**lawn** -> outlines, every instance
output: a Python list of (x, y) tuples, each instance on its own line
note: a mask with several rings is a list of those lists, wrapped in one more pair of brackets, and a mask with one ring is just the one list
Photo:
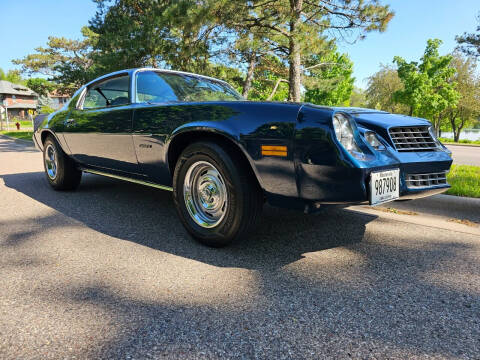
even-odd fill
[[(22, 121), (17, 121), (20, 123), (21, 127), (32, 127), (32, 121), (26, 120), (20, 120)], [(15, 122), (16, 124), (16, 121)]]
[(33, 132), (29, 131), (0, 131), (0, 135), (1, 134), (12, 137), (25, 140), (32, 140), (32, 138)]
[[(32, 122), (27, 120), (21, 120), (23, 121), (18, 121), (20, 125), (20, 131), (27, 131), (32, 130)], [(11, 132), (16, 131), (16, 126), (17, 120), (12, 120), (10, 121), (9, 122), (9, 129)], [(5, 120), (3, 120), (2, 123), (2, 129), (6, 129), (7, 128), (7, 124)]]
[(452, 187), (447, 191), (447, 194), (452, 195), (470, 197), (480, 198), (480, 167), (476, 166), (462, 165), (453, 165), (447, 177), (448, 181)]

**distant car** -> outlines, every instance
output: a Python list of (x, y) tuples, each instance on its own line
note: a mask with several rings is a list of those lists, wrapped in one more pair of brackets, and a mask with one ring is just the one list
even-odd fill
[(245, 101), (230, 85), (220, 80), (183, 72), (143, 68), (120, 71), (103, 76), (80, 88), (63, 108), (47, 117), (37, 128), (33, 137), (37, 147), (43, 152), (46, 178), (55, 190), (71, 190), (78, 186), (83, 172), (107, 176), (172, 191), (174, 202), (183, 225), (193, 237), (210, 246), (223, 246), (245, 236), (259, 218), (263, 203), (313, 212), (323, 204), (378, 204), (397, 199), (410, 199), (440, 193), (449, 188), (446, 177), (452, 162), (450, 152), (439, 142), (427, 120), (374, 110), (318, 106), (306, 103)]

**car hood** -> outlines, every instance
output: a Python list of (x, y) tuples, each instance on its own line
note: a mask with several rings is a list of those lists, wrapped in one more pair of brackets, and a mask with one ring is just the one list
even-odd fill
[(430, 125), (430, 122), (424, 119), (403, 115), (397, 114), (393, 114), (386, 112), (374, 110), (365, 109), (347, 108), (341, 108), (341, 110), (346, 112), (353, 116), (357, 123), (361, 125), (370, 125), (377, 127), (388, 128), (394, 126), (426, 126)]

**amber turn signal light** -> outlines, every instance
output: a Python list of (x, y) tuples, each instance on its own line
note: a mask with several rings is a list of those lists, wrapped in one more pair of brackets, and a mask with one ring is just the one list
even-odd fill
[(264, 156), (277, 156), (286, 157), (287, 155), (287, 147), (285, 146), (261, 145), (261, 154)]

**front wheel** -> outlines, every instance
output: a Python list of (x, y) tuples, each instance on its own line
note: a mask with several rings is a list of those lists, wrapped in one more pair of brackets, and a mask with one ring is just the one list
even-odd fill
[(233, 152), (227, 152), (223, 147), (211, 142), (200, 142), (188, 146), (183, 152), (177, 162), (174, 175), (174, 199), (178, 214), (182, 222), (191, 235), (205, 245), (216, 247), (225, 246), (245, 236), (254, 226), (259, 217), (263, 203), (260, 188), (244, 160), (237, 154)]
[(47, 179), (50, 185), (56, 190), (73, 190), (77, 188), (81, 180), (82, 172), (78, 170), (74, 161), (65, 154), (57, 142), (52, 136), (48, 136), (44, 143), (43, 157), (44, 159), (44, 167)]

